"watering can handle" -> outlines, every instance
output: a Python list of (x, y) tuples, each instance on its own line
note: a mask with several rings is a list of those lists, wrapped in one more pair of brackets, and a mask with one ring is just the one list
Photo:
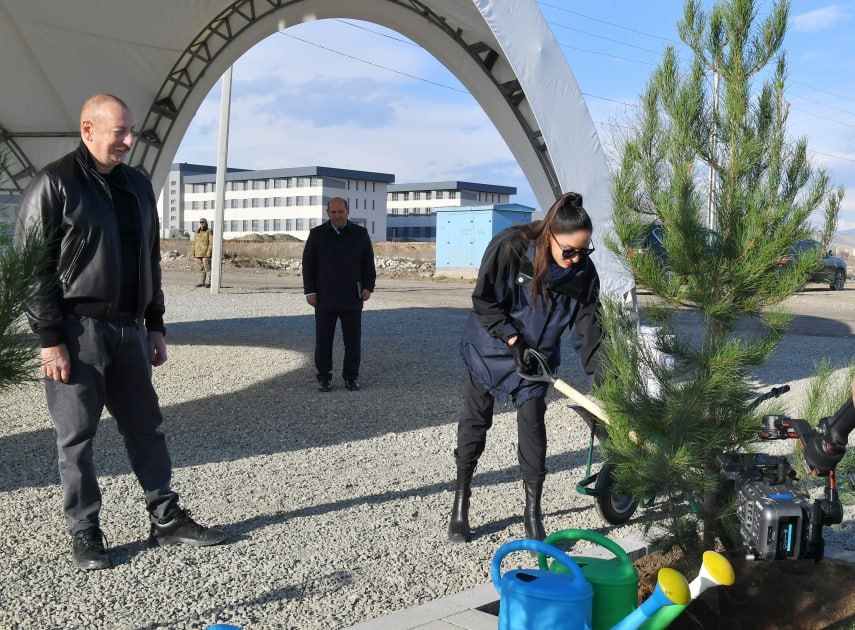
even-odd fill
[[(603, 547), (615, 555), (621, 563), (632, 564), (632, 560), (622, 547), (615, 542), (600, 534), (589, 530), (567, 529), (553, 533), (546, 538), (544, 542), (549, 544), (567, 540), (587, 540)], [(540, 569), (547, 570), (548, 566), (546, 555), (539, 552), (538, 559), (538, 565)]]
[(505, 556), (511, 553), (519, 551), (532, 551), (545, 556), (551, 556), (567, 569), (574, 579), (583, 582), (587, 581), (579, 566), (569, 556), (559, 549), (547, 543), (531, 539), (522, 539), (509, 542), (502, 546), (496, 553), (492, 561), (491, 574), (494, 586), (501, 596), (501, 563)]

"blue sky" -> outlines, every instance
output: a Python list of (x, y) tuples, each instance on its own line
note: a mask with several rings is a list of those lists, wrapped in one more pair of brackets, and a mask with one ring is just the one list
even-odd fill
[[(293, 26), (264, 40), (250, 50), (234, 65), (229, 166), (257, 169), (317, 165), (395, 173), (397, 181), (467, 180), (518, 187), (514, 201), (537, 207), (537, 203), (517, 163), (488, 118), (455, 77), (424, 50), (397, 33), (374, 24), (349, 20), (326, 20)], [(607, 152), (635, 115), (635, 104), (666, 45), (681, 48), (675, 25), (682, 14), (683, 0), (598, 0), (543, 0), (538, 3), (571, 67)], [(847, 189), (838, 229), (855, 229), (855, 54), (851, 42), (855, 19), (855, 2), (829, 3), (801, 0), (791, 2), (790, 25), (784, 45), (790, 69), (786, 93), (790, 103), (790, 136), (807, 136), (812, 162), (831, 171), (833, 182)], [(220, 88), (218, 83), (200, 107), (176, 155), (175, 162), (215, 163)], [(760, 13), (764, 16), (771, 2), (760, 2)]]

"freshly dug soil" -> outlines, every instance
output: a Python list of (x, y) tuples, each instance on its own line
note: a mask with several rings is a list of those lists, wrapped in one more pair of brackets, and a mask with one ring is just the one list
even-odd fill
[[(818, 563), (809, 560), (768, 562), (764, 561), (746, 562), (742, 556), (727, 556), (734, 568), (736, 579), (734, 586), (708, 589), (695, 601), (668, 627), (674, 630), (720, 629), (749, 630), (818, 630), (822, 629), (851, 630), (855, 627), (855, 564), (825, 559)], [(656, 552), (642, 558), (634, 563), (639, 573), (639, 603), (652, 592), (659, 568), (669, 566), (681, 571), (690, 582), (697, 574), (697, 568), (685, 569), (682, 557), (676, 552), (665, 554)]]

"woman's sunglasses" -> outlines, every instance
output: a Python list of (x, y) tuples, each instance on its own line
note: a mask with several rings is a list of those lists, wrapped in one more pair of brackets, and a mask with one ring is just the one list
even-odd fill
[(556, 238), (552, 233), (552, 237), (561, 249), (562, 259), (569, 260), (577, 256), (584, 258), (590, 256), (595, 251), (595, 247), (590, 247), (581, 249), (571, 248), (563, 248)]

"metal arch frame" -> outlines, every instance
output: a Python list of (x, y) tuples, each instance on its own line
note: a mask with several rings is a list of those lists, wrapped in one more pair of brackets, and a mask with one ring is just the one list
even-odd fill
[(0, 127), (0, 146), (3, 150), (4, 155), (0, 163), (2, 167), (3, 180), (8, 180), (13, 187), (1, 186), (0, 192), (7, 193), (21, 193), (34, 175), (36, 171), (26, 154), (20, 148), (14, 139), (15, 135)]
[(4, 149), (3, 154), (4, 160), (0, 161), (5, 178), (0, 178), (0, 184), (7, 180), (15, 187), (0, 186), (0, 193), (21, 194), (38, 171), (33, 165), (26, 154), (18, 145), (14, 138), (55, 138), (78, 137), (80, 132), (11, 132), (0, 126), (0, 146)]
[[(161, 86), (143, 121), (141, 133), (130, 158), (130, 163), (151, 177), (157, 167), (162, 149), (182, 108), (209, 66), (229, 45), (242, 32), (273, 13), (303, 0), (236, 0), (211, 20), (199, 33), (181, 54)], [(420, 0), (386, 0), (419, 15), (433, 26), (440, 29), (472, 58), (494, 85), (498, 94), (512, 112), (529, 142), (555, 198), (561, 195), (561, 185), (544, 139), (533, 116), (527, 116), (521, 107), (527, 98), (518, 80), (500, 81), (493, 71), (501, 54), (483, 41), (466, 42), (463, 38), (463, 30)]]

